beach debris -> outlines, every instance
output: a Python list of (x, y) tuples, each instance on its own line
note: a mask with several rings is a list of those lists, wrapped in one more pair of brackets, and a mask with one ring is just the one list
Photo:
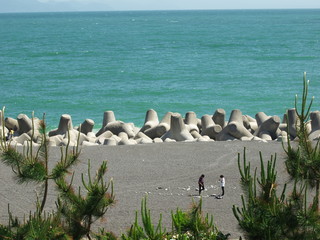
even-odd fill
[(178, 189), (185, 191), (190, 191), (191, 187), (190, 189), (190, 186), (186, 187), (178, 187)]
[(214, 197), (216, 199), (223, 199), (223, 196), (222, 196), (218, 194), (219, 195), (215, 194), (211, 194), (210, 197)]

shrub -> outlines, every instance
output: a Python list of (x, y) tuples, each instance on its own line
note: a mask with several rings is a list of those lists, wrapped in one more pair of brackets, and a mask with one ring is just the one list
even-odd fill
[[(86, 191), (86, 195), (82, 197), (79, 186), (79, 192), (75, 192), (72, 186), (72, 179), (70, 184), (65, 179), (67, 174), (71, 174), (70, 170), (79, 160), (80, 151), (78, 148), (79, 144), (71, 150), (69, 150), (70, 136), (68, 132), (68, 137), (69, 141), (65, 149), (61, 147), (61, 159), (50, 171), (48, 167), (49, 157), (49, 149), (48, 140), (46, 132), (45, 115), (40, 123), (41, 142), (39, 147), (35, 147), (31, 139), (23, 153), (20, 152), (4, 139), (0, 138), (1, 147), (0, 157), (5, 164), (11, 167), (15, 174), (18, 184), (33, 182), (42, 185), (44, 189), (40, 202), (37, 195), (36, 204), (37, 208), (34, 214), (30, 214), (29, 218), (21, 224), (17, 218), (13, 218), (10, 212), (10, 220), (8, 226), (1, 225), (0, 230), (0, 237), (4, 239), (13, 239), (17, 240), (28, 239), (37, 239), (41, 240), (52, 239), (80, 239), (85, 236), (90, 239), (93, 234), (91, 230), (92, 224), (98, 219), (104, 216), (109, 206), (114, 203), (113, 186), (112, 180), (107, 184), (103, 179), (107, 170), (107, 165), (104, 161), (93, 179), (90, 174), (90, 160), (88, 163), (88, 174), (89, 178), (86, 182), (82, 174), (82, 183)], [(45, 206), (49, 190), (49, 181), (53, 181), (58, 191), (57, 202), (56, 200), (57, 210), (47, 215), (43, 210)], [(4, 122), (4, 108), (2, 114), (2, 122)], [(2, 129), (2, 136), (4, 136), (4, 126)], [(107, 192), (111, 186), (111, 193)], [(112, 234), (106, 234), (106, 236), (112, 236)], [(34, 133), (34, 127), (31, 132)]]
[[(245, 149), (243, 155), (243, 166), (241, 166), (240, 159), (240, 154), (238, 154), (238, 164), (241, 177), (241, 184), (244, 191), (244, 196), (241, 196), (242, 200), (242, 207), (233, 206), (233, 212), (240, 226), (248, 240), (289, 240), (308, 239), (313, 240), (320, 239), (319, 191), (320, 189), (320, 159), (319, 140), (314, 143), (310, 140), (307, 126), (312, 102), (312, 100), (307, 108), (306, 104), (308, 93), (308, 83), (304, 74), (301, 112), (297, 112), (297, 98), (296, 96), (295, 107), (298, 118), (296, 123), (297, 135), (297, 143), (292, 144), (289, 133), (286, 149), (283, 142), (284, 150), (287, 156), (286, 162), (286, 167), (293, 183), (293, 189), (290, 195), (286, 195), (286, 184), (278, 197), (276, 190), (277, 186), (276, 178), (277, 174), (275, 170), (276, 157), (268, 161), (266, 172), (261, 153), (260, 154), (260, 178), (257, 177), (257, 169), (252, 173), (250, 167), (250, 163), (247, 164), (246, 160)], [(311, 195), (313, 186), (317, 189), (314, 199), (310, 202), (307, 197)]]
[(135, 221), (126, 235), (122, 235), (122, 240), (134, 240), (147, 239), (158, 240), (162, 239), (197, 240), (223, 240), (228, 239), (230, 234), (225, 235), (218, 230), (213, 223), (213, 217), (207, 214), (206, 217), (203, 217), (202, 210), (202, 198), (197, 205), (194, 201), (190, 211), (184, 212), (179, 209), (171, 213), (172, 219), (172, 232), (167, 232), (162, 226), (162, 214), (160, 218), (156, 228), (151, 221), (151, 214), (146, 204), (147, 199), (146, 197), (142, 200), (141, 207), (141, 214), (142, 226), (139, 225), (138, 220), (138, 213), (136, 213)]

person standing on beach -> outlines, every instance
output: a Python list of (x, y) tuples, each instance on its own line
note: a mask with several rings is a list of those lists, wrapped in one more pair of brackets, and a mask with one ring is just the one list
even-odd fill
[(7, 141), (12, 139), (14, 132), (14, 130), (10, 128), (7, 135), (6, 139)]
[(225, 190), (224, 192), (225, 184), (225, 179), (223, 175), (220, 175), (220, 179), (219, 180), (221, 188), (222, 193), (221, 194), (220, 196), (224, 196)]
[(201, 191), (205, 189), (204, 186), (204, 179), (205, 175), (203, 174), (202, 174), (199, 179), (198, 181), (199, 189), (199, 197), (201, 195)]

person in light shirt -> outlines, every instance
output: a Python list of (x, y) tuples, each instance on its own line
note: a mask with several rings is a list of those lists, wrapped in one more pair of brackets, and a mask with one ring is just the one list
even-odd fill
[(223, 175), (220, 175), (220, 179), (219, 180), (221, 188), (222, 194), (221, 192), (221, 196), (224, 196), (225, 190), (224, 191), (225, 185), (225, 179)]

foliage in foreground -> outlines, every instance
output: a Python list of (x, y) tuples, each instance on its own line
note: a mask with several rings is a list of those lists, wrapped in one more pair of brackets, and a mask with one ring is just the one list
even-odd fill
[(297, 134), (298, 140), (298, 144), (294, 145), (291, 142), (290, 138), (288, 138), (288, 143), (287, 147), (285, 151), (287, 155), (286, 164), (287, 170), (293, 180), (300, 182), (298, 183), (309, 185), (307, 186), (311, 188), (315, 188), (316, 195), (315, 199), (316, 208), (319, 209), (320, 187), (320, 147), (319, 145), (320, 137), (316, 142), (309, 139), (310, 131), (310, 121), (309, 123), (310, 115), (310, 111), (313, 101), (313, 97), (311, 100), (309, 105), (307, 107), (308, 89), (308, 82), (306, 79), (306, 74), (304, 74), (303, 95), (302, 93), (301, 108), (299, 113), (297, 106), (297, 96), (295, 99), (295, 106), (297, 119), (296, 128), (298, 129)]
[(137, 240), (142, 239), (159, 240), (163, 239), (194, 240), (224, 240), (228, 239), (230, 234), (225, 235), (216, 228), (213, 222), (213, 216), (209, 216), (208, 214), (204, 217), (202, 213), (202, 198), (197, 205), (194, 201), (190, 211), (184, 212), (179, 209), (171, 213), (172, 221), (172, 231), (167, 233), (166, 229), (162, 227), (162, 214), (156, 227), (152, 223), (150, 209), (147, 208), (147, 199), (146, 197), (142, 200), (141, 207), (141, 217), (142, 227), (139, 223), (138, 219), (138, 215), (137, 211), (135, 221), (128, 232), (126, 236), (124, 233), (121, 237), (122, 240)]
[[(114, 203), (113, 186), (112, 180), (108, 185), (104, 182), (103, 178), (106, 172), (107, 168), (106, 162), (103, 162), (96, 174), (95, 178), (91, 179), (90, 168), (90, 160), (88, 166), (88, 182), (85, 181), (82, 173), (82, 183), (87, 193), (86, 196), (82, 196), (79, 188), (79, 192), (75, 192), (65, 179), (61, 178), (56, 182), (59, 193), (57, 204), (58, 212), (61, 216), (60, 220), (62, 221), (66, 231), (72, 236), (72, 239), (81, 239), (81, 237), (86, 236), (90, 239), (91, 225), (97, 220), (103, 217), (109, 207)], [(111, 187), (111, 193), (108, 193), (110, 185)]]
[(314, 200), (309, 206), (307, 196), (309, 192), (307, 186), (294, 182), (291, 194), (286, 195), (286, 184), (278, 195), (277, 191), (277, 186), (276, 157), (271, 156), (265, 167), (265, 165), (260, 152), (260, 177), (257, 176), (257, 169), (255, 169), (254, 174), (251, 173), (250, 164), (246, 164), (245, 152), (244, 148), (243, 159), (243, 166), (240, 162), (240, 153), (238, 159), (239, 169), (241, 176), (241, 181), (245, 196), (242, 196), (242, 207), (233, 206), (233, 212), (239, 223), (240, 228), (244, 231), (246, 240), (275, 240), (280, 239), (284, 240), (288, 239), (308, 239), (313, 240), (320, 239), (320, 217)]
[(43, 213), (45, 214), (39, 214), (39, 209), (32, 215), (30, 215), (28, 219), (23, 223), (20, 222), (18, 218), (14, 218), (10, 212), (10, 217), (8, 226), (0, 225), (0, 235), (1, 239), (23, 240), (26, 239), (53, 240), (51, 239), (64, 240), (70, 240), (72, 239), (65, 231), (61, 225), (60, 218), (56, 213), (49, 214)]
[[(68, 132), (69, 142), (65, 149), (61, 148), (61, 160), (55, 164), (52, 169), (49, 169), (49, 148), (44, 117), (39, 123), (41, 135), (39, 141), (39, 146), (33, 146), (33, 140), (29, 141), (27, 146), (22, 153), (4, 139), (0, 139), (1, 147), (1, 159), (3, 163), (12, 168), (16, 176), (17, 182), (21, 184), (33, 182), (39, 184), (43, 187), (42, 195), (36, 199), (36, 211), (30, 215), (28, 219), (21, 222), (16, 218), (13, 217), (11, 212), (9, 211), (10, 220), (8, 226), (0, 225), (0, 235), (1, 239), (10, 239), (14, 240), (25, 239), (72, 239), (77, 240), (86, 236), (89, 240), (93, 234), (92, 229), (92, 224), (98, 219), (102, 218), (108, 208), (114, 203), (113, 186), (112, 180), (107, 184), (103, 181), (107, 170), (106, 162), (103, 162), (97, 172), (95, 177), (92, 178), (90, 172), (91, 171), (90, 162), (88, 164), (88, 180), (86, 181), (82, 174), (82, 181), (85, 191), (81, 191), (80, 186), (78, 191), (74, 190), (72, 185), (74, 172), (70, 183), (66, 179), (67, 175), (71, 173), (70, 169), (78, 162), (80, 153), (78, 148), (79, 144), (70, 151), (69, 150), (70, 137)], [(49, 181), (53, 182), (58, 192), (56, 203), (58, 209), (49, 214), (45, 213), (44, 209), (49, 192)], [(4, 123), (4, 108), (2, 114), (2, 123)], [(2, 128), (2, 136), (4, 136), (4, 128)], [(109, 193), (109, 187), (111, 187), (111, 193)], [(33, 128), (34, 130), (33, 117), (32, 119)], [(33, 132), (31, 139), (34, 139)], [(82, 192), (85, 192), (84, 197)]]
[[(251, 240), (298, 240), (302, 239), (307, 240), (315, 240), (320, 239), (320, 223), (319, 200), (320, 176), (320, 161), (319, 140), (313, 143), (309, 138), (308, 123), (312, 100), (307, 109), (306, 104), (308, 92), (308, 84), (306, 80), (306, 76), (304, 73), (304, 78), (302, 102), (301, 113), (297, 112), (297, 98), (295, 106), (297, 117), (296, 127), (297, 131), (297, 143), (291, 144), (290, 134), (288, 134), (287, 148), (283, 147), (287, 156), (286, 163), (287, 171), (292, 178), (293, 188), (291, 194), (286, 194), (286, 184), (278, 195), (277, 191), (277, 187), (276, 156), (271, 158), (267, 163), (266, 169), (260, 152), (260, 177), (257, 177), (257, 169), (252, 173), (250, 167), (250, 163), (246, 163), (246, 154), (244, 149), (242, 166), (241, 167), (240, 154), (238, 154), (238, 163), (242, 186), (245, 196), (242, 196), (242, 207), (233, 206), (233, 212), (239, 223), (240, 228), (244, 231), (246, 239)], [(312, 187), (316, 187), (315, 196), (312, 198), (313, 191)]]

